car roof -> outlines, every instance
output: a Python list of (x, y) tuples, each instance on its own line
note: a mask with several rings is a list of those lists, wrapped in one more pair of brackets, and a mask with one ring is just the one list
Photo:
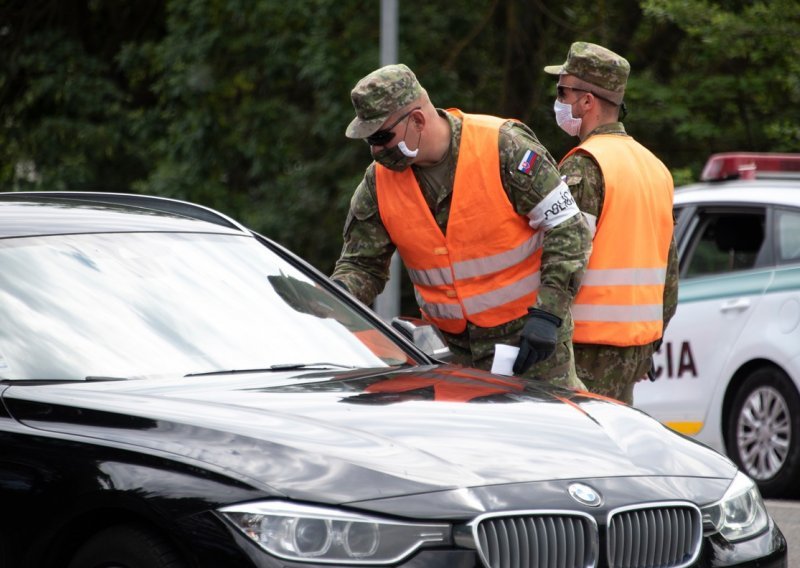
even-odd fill
[(113, 232), (205, 232), (239, 234), (250, 234), (244, 227), (220, 213), (201, 206), (176, 200), (141, 195), (92, 192), (11, 192), (0, 194), (0, 238), (70, 234)]
[(674, 205), (682, 205), (700, 203), (720, 203), (736, 205), (751, 204), (800, 206), (800, 178), (794, 179), (765, 179), (704, 182), (683, 186), (676, 188), (674, 196)]

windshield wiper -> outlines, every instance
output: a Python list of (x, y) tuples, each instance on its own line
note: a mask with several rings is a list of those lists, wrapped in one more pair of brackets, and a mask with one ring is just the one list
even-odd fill
[(219, 375), (248, 373), (271, 372), (277, 372), (300, 369), (307, 370), (322, 370), (338, 368), (339, 369), (354, 369), (358, 367), (328, 362), (317, 362), (315, 363), (290, 363), (274, 364), (264, 368), (242, 369), (234, 369), (205, 372), (191, 373), (184, 375), (184, 377), (206, 376)]
[(75, 384), (83, 382), (95, 382), (122, 381), (134, 380), (127, 377), (105, 376), (91, 376), (84, 377), (83, 381), (77, 379), (55, 378), (26, 378), (16, 379), (0, 377), (0, 384), (29, 385), (44, 385)]

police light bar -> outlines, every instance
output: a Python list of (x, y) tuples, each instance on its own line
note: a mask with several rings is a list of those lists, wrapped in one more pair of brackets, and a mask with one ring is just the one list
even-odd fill
[(701, 175), (701, 181), (718, 181), (732, 179), (755, 179), (757, 174), (767, 173), (778, 174), (787, 174), (792, 177), (800, 176), (800, 154), (778, 153), (731, 152), (714, 154), (707, 160)]

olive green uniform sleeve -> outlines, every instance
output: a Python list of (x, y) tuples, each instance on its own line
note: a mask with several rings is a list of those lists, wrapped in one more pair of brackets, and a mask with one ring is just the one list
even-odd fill
[[(563, 335), (571, 336), (572, 324), (569, 310), (580, 284), (591, 248), (591, 238), (588, 226), (576, 208), (575, 213), (556, 225), (549, 227), (533, 227), (544, 232), (539, 291), (535, 307), (556, 315), (565, 323), (561, 330)], [(561, 176), (554, 160), (530, 129), (521, 123), (509, 122), (501, 128), (500, 141), (501, 177), (509, 198), (517, 213), (532, 218), (532, 212), (547, 198), (552, 199), (551, 193), (563, 187)], [(532, 169), (527, 173), (519, 167), (528, 150), (535, 152), (537, 157)]]
[(581, 212), (587, 217), (589, 225), (593, 231), (596, 226), (596, 221), (601, 214), (605, 191), (603, 176), (598, 164), (587, 154), (577, 152), (564, 160), (559, 168)]
[(662, 336), (666, 331), (668, 324), (676, 312), (678, 301), (679, 265), (676, 243), (673, 235), (670, 245), (663, 301), (663, 329)]
[(378, 212), (374, 167), (374, 163), (368, 167), (364, 177), (351, 198), (350, 208), (344, 225), (342, 253), (330, 278), (345, 285), (350, 292), (365, 304), (371, 304), (382, 291), (389, 277), (389, 267), (392, 255), (396, 249), (390, 238)]

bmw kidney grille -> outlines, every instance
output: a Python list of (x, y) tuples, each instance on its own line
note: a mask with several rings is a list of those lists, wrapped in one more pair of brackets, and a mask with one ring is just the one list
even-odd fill
[[(501, 515), (483, 515), (471, 523), (478, 552), (486, 568), (593, 568), (597, 566), (600, 546), (600, 533), (595, 519), (588, 514), (566, 511), (516, 511)], [(658, 503), (640, 507), (628, 507), (614, 510), (608, 516), (606, 541), (608, 565), (612, 568), (684, 568), (696, 561), (700, 551), (702, 535), (701, 513), (697, 507), (688, 503)]]

